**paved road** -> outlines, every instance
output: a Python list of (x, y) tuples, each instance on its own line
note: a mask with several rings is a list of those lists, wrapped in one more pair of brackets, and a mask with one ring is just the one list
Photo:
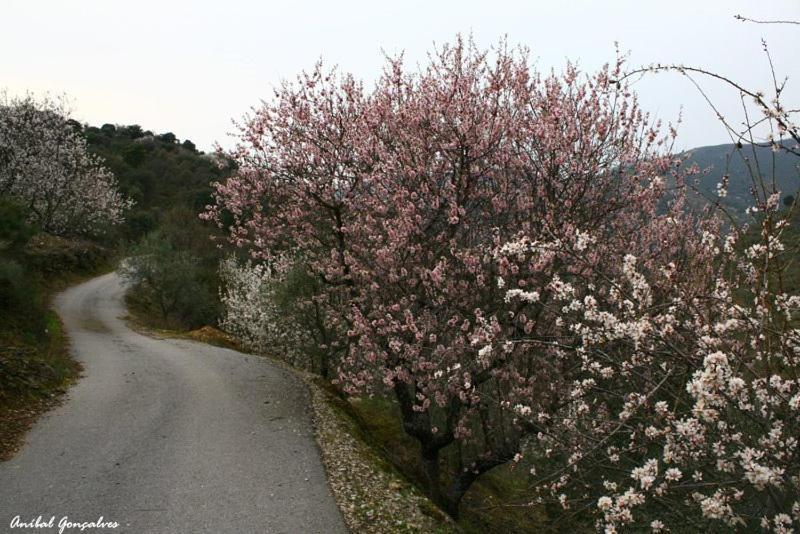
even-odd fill
[[(346, 531), (328, 486), (306, 410), (306, 391), (291, 374), (260, 358), (188, 341), (154, 339), (131, 331), (120, 317), (124, 315), (122, 281), (116, 274), (109, 274), (72, 288), (59, 296), (55, 304), (70, 334), (75, 355), (85, 365), (85, 376), (70, 391), (66, 402), (39, 421), (29, 435), (25, 446), (12, 460), (0, 464), (0, 532), (58, 532), (57, 523), (66, 515), (69, 522), (117, 521), (117, 529), (86, 529), (83, 533), (108, 532), (157, 533), (333, 533)], [(10, 529), (10, 523), (17, 514), (27, 522), (40, 515), (46, 520), (55, 515), (55, 529)]]

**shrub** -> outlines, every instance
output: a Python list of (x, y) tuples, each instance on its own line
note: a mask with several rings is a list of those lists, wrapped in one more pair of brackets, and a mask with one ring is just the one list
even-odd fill
[(28, 223), (28, 214), (21, 203), (13, 199), (5, 197), (0, 197), (0, 251), (18, 251), (30, 238), (35, 232), (34, 227)]
[(124, 262), (122, 271), (137, 287), (137, 298), (149, 311), (156, 312), (164, 326), (190, 329), (214, 322), (216, 315), (216, 298), (201, 281), (201, 273), (197, 260), (190, 252), (176, 249), (169, 240), (158, 230), (147, 235), (133, 250), (133, 255)]
[(327, 378), (331, 372), (327, 356), (325, 321), (322, 308), (315, 300), (318, 290), (314, 279), (307, 274), (302, 267), (285, 261), (275, 262), (270, 266), (248, 262), (243, 264), (233, 256), (220, 263), (222, 288), (221, 299), (224, 310), (221, 326), (225, 330), (234, 335), (252, 350), (277, 356), (295, 366), (316, 372)]
[(8, 321), (12, 315), (22, 314), (26, 317), (34, 316), (40, 310), (37, 297), (37, 292), (26, 276), (25, 269), (16, 261), (0, 257), (0, 314)]

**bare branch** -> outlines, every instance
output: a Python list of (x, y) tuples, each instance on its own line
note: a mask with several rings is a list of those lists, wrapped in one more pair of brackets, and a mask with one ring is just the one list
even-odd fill
[(789, 24), (800, 25), (800, 21), (788, 20), (762, 20), (752, 19), (738, 14), (733, 16), (738, 20), (745, 22), (749, 22), (757, 24)]

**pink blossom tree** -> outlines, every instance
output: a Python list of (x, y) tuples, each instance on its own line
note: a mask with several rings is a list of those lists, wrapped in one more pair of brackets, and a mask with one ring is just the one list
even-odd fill
[[(669, 152), (672, 131), (665, 137), (640, 109), (629, 89), (619, 82), (622, 61), (589, 76), (568, 65), (563, 74), (540, 75), (532, 69), (525, 50), (511, 50), (504, 44), (489, 52), (461, 39), (437, 49), (421, 71), (408, 72), (401, 59), (390, 59), (376, 87), (368, 92), (351, 78), (325, 74), (320, 67), (285, 87), (241, 126), (241, 143), (232, 155), (239, 164), (239, 174), (217, 188), (217, 203), (205, 214), (228, 228), (232, 240), (266, 262), (290, 250), (324, 288), (314, 299), (326, 309), (324, 325), (341, 389), (351, 394), (391, 394), (399, 406), (405, 431), (417, 440), (431, 494), (455, 517), (463, 494), (482, 473), (519, 457), (526, 442), (546, 429), (532, 414), (545, 413), (551, 418), (573, 405), (574, 380), (583, 372), (577, 359), (559, 358), (559, 346), (575, 339), (558, 308), (561, 298), (616, 276), (621, 251), (632, 251), (640, 265), (653, 266), (677, 257), (703, 274), (707, 269), (695, 259), (700, 240), (682, 202), (683, 171)], [(570, 245), (578, 260), (560, 251)]]
[(304, 304), (318, 309), (317, 333), (321, 346), (331, 354), (322, 359), (320, 373), (327, 378), (333, 373), (328, 359), (347, 351), (346, 338), (348, 301), (356, 294), (350, 273), (348, 228), (358, 226), (360, 193), (376, 159), (371, 149), (368, 99), (361, 84), (349, 75), (339, 78), (336, 72), (326, 73), (319, 63), (312, 72), (301, 74), (295, 84), (286, 84), (275, 92), (275, 103), (266, 103), (241, 125), (239, 146), (229, 155), (238, 163), (238, 174), (217, 187), (217, 204), (209, 207), (204, 217), (231, 222), (226, 226), (232, 242), (239, 246), (249, 246), (254, 258), (272, 266), (276, 261), (285, 262), (294, 259), (325, 288)]

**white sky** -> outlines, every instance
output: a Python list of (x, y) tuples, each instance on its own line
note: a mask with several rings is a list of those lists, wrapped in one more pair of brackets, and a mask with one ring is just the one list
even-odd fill
[[(469, 0), (319, 1), (301, 0), (290, 2), (231, 0), (158, 1), (68, 0), (2, 0), (0, 11), (0, 85), (14, 94), (28, 92), (66, 94), (72, 99), (75, 118), (98, 126), (103, 123), (136, 124), (159, 133), (170, 131), (208, 151), (215, 141), (230, 145), (231, 121), (271, 94), (270, 87), (312, 65), (319, 58), (369, 81), (377, 75), (382, 63), (382, 49), (392, 54), (404, 50), (411, 61), (422, 60), (434, 42), (450, 41), (457, 32), (472, 32), (479, 44), (487, 47), (506, 34), (510, 43), (529, 46), (541, 69), (561, 68), (567, 59), (576, 60), (587, 70), (614, 59), (614, 40), (631, 53), (631, 64), (679, 62), (706, 67), (724, 73), (752, 88), (769, 89), (769, 70), (759, 40), (767, 38), (778, 72), (790, 78), (784, 102), (800, 108), (800, 64), (796, 56), (800, 39), (800, 26), (745, 24), (732, 18), (737, 13), (757, 19), (800, 19), (800, 0), (743, 1), (739, 0), (625, 0), (473, 1)], [(664, 74), (638, 82), (636, 88), (644, 107), (665, 120), (674, 120), (683, 104), (684, 119), (679, 138), (683, 148), (729, 141), (723, 129), (688, 81), (677, 75)], [(739, 116), (736, 94), (711, 83), (706, 84), (712, 97), (730, 115)]]

